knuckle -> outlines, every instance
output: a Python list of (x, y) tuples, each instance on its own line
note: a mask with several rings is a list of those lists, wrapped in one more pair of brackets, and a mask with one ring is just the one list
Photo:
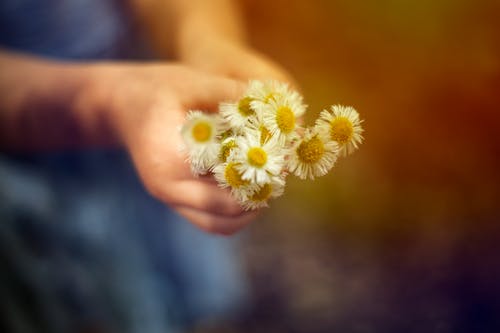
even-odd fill
[(165, 204), (174, 204), (177, 202), (176, 201), (172, 195), (167, 191), (165, 187), (161, 185), (156, 181), (144, 181), (144, 185), (151, 196), (157, 200), (161, 201)]
[(219, 224), (216, 217), (212, 215), (208, 215), (203, 221), (200, 221), (200, 223), (207, 232), (214, 234), (221, 234), (223, 231)]
[(223, 212), (225, 216), (232, 217), (234, 218), (237, 217), (241, 216), (244, 212), (244, 211), (241, 206), (237, 203), (230, 203), (226, 205), (225, 204)]
[(205, 210), (212, 214), (217, 215), (228, 218), (238, 217), (244, 212), (242, 208), (231, 196), (229, 192), (226, 193), (218, 192), (221, 189), (217, 189), (217, 193), (213, 193), (213, 196), (208, 199), (205, 203)]

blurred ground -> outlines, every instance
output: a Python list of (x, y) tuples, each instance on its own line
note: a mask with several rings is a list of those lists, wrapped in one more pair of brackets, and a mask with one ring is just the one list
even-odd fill
[(340, 161), (333, 173), (314, 182), (291, 179), (285, 196), (275, 201), (260, 221), (251, 226), (245, 252), (255, 304), (243, 321), (228, 325), (200, 328), (202, 332), (500, 332), (500, 71), (500, 2), (491, 0), (395, 1), (386, 0), (284, 1), (244, 0), (243, 5), (251, 43), (290, 70), (300, 84), (310, 109), (307, 121), (312, 123), (321, 109), (335, 103), (354, 105), (365, 120), (365, 143), (356, 154)]

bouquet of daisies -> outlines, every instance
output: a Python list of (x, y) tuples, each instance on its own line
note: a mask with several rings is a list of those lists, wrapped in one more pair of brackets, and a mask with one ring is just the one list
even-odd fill
[(302, 179), (312, 179), (327, 174), (333, 167), (339, 156), (345, 156), (353, 152), (363, 140), (361, 122), (355, 108), (337, 105), (322, 111), (314, 126), (305, 128), (296, 121), (306, 112), (307, 107), (303, 102), (303, 98), (298, 92), (291, 90), (287, 84), (274, 81), (264, 82), (251, 80), (243, 97), (235, 103), (223, 102), (219, 104), (219, 114), (210, 114), (199, 111), (190, 111), (181, 132), (188, 152), (190, 166), (194, 175), (213, 173), (220, 186), (224, 188), (230, 188), (232, 194), (240, 203), (244, 209), (249, 210), (268, 206), (268, 201), (283, 194), (287, 175), (292, 174)]

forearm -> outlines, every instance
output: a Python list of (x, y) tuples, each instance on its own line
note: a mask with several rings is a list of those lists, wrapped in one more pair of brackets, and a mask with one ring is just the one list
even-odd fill
[(130, 0), (134, 11), (138, 16), (153, 46), (160, 56), (165, 56), (181, 58), (192, 50), (197, 48), (206, 40), (218, 39), (234, 43), (242, 43), (244, 39), (244, 31), (239, 11), (234, 0), (146, 0)]
[(108, 120), (104, 111), (98, 107), (97, 102), (103, 96), (97, 96), (100, 92), (96, 89), (92, 89), (94, 71), (92, 65), (54, 62), (20, 55), (0, 50), (0, 149), (5, 150), (46, 150), (68, 148), (93, 145), (112, 144), (115, 140), (108, 124)]

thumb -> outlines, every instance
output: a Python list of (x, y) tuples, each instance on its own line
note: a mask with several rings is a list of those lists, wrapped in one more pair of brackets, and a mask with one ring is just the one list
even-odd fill
[(214, 76), (207, 74), (197, 79), (192, 86), (192, 91), (190, 92), (191, 100), (187, 101), (189, 105), (186, 105), (190, 108), (195, 108), (212, 112), (217, 112), (219, 103), (224, 102), (233, 102), (239, 100), (243, 95), (247, 87), (247, 84), (243, 82), (227, 78)]

